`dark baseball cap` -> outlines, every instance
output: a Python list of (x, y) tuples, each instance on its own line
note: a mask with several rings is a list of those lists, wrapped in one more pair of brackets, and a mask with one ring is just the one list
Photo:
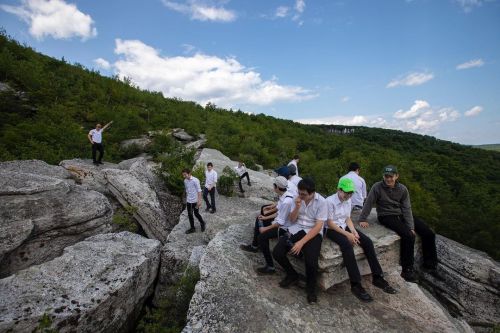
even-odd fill
[(383, 172), (384, 175), (389, 174), (398, 174), (398, 171), (396, 166), (392, 165), (388, 165), (384, 167)]

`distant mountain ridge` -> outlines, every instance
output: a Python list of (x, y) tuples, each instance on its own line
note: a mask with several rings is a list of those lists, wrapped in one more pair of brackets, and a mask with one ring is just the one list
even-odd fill
[(500, 152), (500, 144), (484, 144), (482, 145), (476, 145), (472, 147), (475, 147), (483, 149), (496, 151)]

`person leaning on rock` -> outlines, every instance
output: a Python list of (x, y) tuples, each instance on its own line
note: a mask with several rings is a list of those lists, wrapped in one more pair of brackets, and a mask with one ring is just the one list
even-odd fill
[(353, 180), (349, 178), (340, 178), (337, 188), (337, 192), (327, 198), (328, 214), (326, 237), (338, 244), (342, 253), (343, 261), (347, 271), (350, 280), (352, 293), (362, 301), (369, 302), (373, 300), (363, 287), (361, 283), (361, 276), (354, 253), (354, 246), (358, 245), (362, 247), (372, 273), (372, 283), (387, 293), (394, 294), (397, 292), (383, 277), (383, 271), (377, 258), (373, 243), (369, 237), (354, 228), (351, 218), (351, 198), (355, 192), (355, 186)]
[(376, 204), (377, 214), (379, 222), (386, 227), (396, 232), (401, 238), (400, 260), (402, 268), (401, 276), (407, 281), (416, 283), (417, 279), (414, 268), (414, 251), (415, 235), (418, 234), (421, 238), (422, 242), (423, 260), (423, 268), (432, 274), (436, 274), (437, 260), (437, 256), (434, 232), (421, 220), (413, 217), (409, 193), (408, 189), (402, 184), (398, 182), (399, 174), (396, 167), (392, 165), (388, 165), (383, 170), (383, 180), (378, 182), (373, 185), (364, 204), (363, 209), (359, 218), (359, 223), (361, 227), (365, 228), (369, 226), (367, 219), (374, 204)]
[(201, 206), (201, 194), (202, 192), (199, 180), (191, 174), (191, 170), (187, 168), (182, 170), (182, 175), (184, 179), (184, 183), (186, 192), (186, 207), (188, 211), (188, 216), (190, 224), (190, 229), (186, 230), (186, 234), (192, 233), (196, 231), (194, 224), (193, 212), (194, 210), (194, 214), (200, 223), (202, 233), (205, 229), (205, 223), (203, 219), (199, 213), (199, 209)]
[[(91, 130), (88, 134), (88, 138), (92, 146), (92, 156), (94, 165), (98, 165), (102, 164), (102, 159), (104, 155), (104, 148), (102, 142), (102, 134), (113, 122), (112, 120), (103, 127), (100, 123), (96, 124), (96, 128)], [(99, 156), (96, 160), (97, 151), (99, 151)]]
[(274, 258), (284, 269), (286, 273), (286, 278), (279, 283), (280, 287), (287, 288), (299, 280), (299, 276), (287, 257), (288, 253), (295, 255), (303, 254), (305, 263), (307, 299), (309, 303), (317, 303), (317, 297), (316, 290), (317, 286), (318, 260), (321, 248), (323, 226), (327, 219), (327, 209), (326, 200), (319, 194), (315, 190), (315, 184), (313, 180), (309, 178), (303, 178), (298, 185), (298, 197), (296, 198), (294, 208), (290, 214), (291, 225), (288, 229), (289, 237), (281, 237), (278, 242), (273, 251)]

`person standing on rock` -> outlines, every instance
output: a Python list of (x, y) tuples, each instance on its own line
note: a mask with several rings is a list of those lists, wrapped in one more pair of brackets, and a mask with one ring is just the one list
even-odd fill
[(279, 197), (278, 202), (276, 206), (277, 210), (275, 214), (268, 216), (260, 215), (256, 221), (253, 243), (249, 245), (241, 245), (240, 248), (249, 252), (256, 252), (260, 248), (264, 256), (266, 263), (266, 265), (257, 269), (257, 272), (263, 274), (272, 274), (276, 272), (273, 259), (270, 251), (269, 244), (269, 239), (277, 238), (285, 235), (289, 226), (291, 225), (291, 221), (289, 220), (290, 214), (294, 206), (294, 194), (288, 191), (287, 190), (287, 181), (283, 176), (279, 176), (274, 179), (273, 184), (274, 191)]
[[(203, 192), (203, 197), (206, 204), (206, 208), (205, 211), (212, 213), (216, 213), (215, 198), (215, 194), (217, 179), (217, 172), (213, 168), (212, 161), (207, 164), (207, 169), (205, 172), (205, 184)], [(210, 194), (210, 204), (208, 198), (208, 194)]]
[(321, 195), (315, 192), (315, 184), (313, 180), (309, 178), (303, 178), (298, 185), (298, 196), (295, 200), (295, 204), (290, 216), (291, 225), (288, 229), (289, 237), (281, 237), (278, 242), (273, 251), (274, 258), (284, 269), (286, 273), (286, 277), (278, 284), (283, 288), (287, 288), (299, 280), (299, 275), (293, 267), (287, 257), (288, 253), (295, 255), (303, 254), (305, 263), (307, 300), (311, 304), (317, 302), (317, 296), (316, 292), (317, 286), (318, 260), (321, 248), (323, 226), (327, 219), (328, 211), (326, 201)]
[(186, 204), (190, 225), (190, 229), (186, 230), (186, 234), (192, 233), (196, 231), (194, 224), (193, 211), (201, 226), (201, 231), (204, 232), (205, 230), (205, 223), (203, 219), (199, 213), (199, 209), (201, 206), (201, 194), (202, 192), (199, 180), (191, 174), (191, 170), (187, 168), (182, 170), (182, 175), (184, 179), (184, 183), (186, 192)]
[(351, 162), (348, 168), (348, 173), (340, 179), (347, 178), (351, 179), (354, 183), (355, 187), (355, 191), (351, 199), (352, 206), (351, 217), (352, 219), (357, 221), (363, 207), (364, 202), (367, 196), (367, 188), (365, 180), (360, 176), (359, 176), (361, 168), (359, 164), (355, 162)]
[(410, 198), (408, 189), (402, 184), (398, 182), (399, 174), (396, 167), (392, 165), (388, 165), (383, 170), (383, 180), (374, 184), (369, 193), (364, 205), (359, 220), (360, 227), (366, 228), (369, 226), (367, 219), (374, 204), (376, 205), (378, 219), (381, 224), (397, 233), (401, 237), (400, 260), (402, 268), (401, 277), (410, 282), (416, 282), (417, 279), (414, 268), (414, 251), (415, 235), (418, 234), (421, 238), (422, 242), (423, 260), (423, 268), (431, 274), (436, 274), (437, 262), (437, 254), (435, 240), (435, 233), (421, 220), (413, 217), (411, 206)]
[(358, 245), (362, 247), (372, 273), (372, 284), (381, 289), (385, 292), (391, 294), (398, 293), (383, 277), (383, 272), (376, 255), (373, 243), (369, 237), (354, 228), (352, 221), (350, 217), (351, 211), (351, 199), (354, 195), (355, 191), (355, 185), (352, 179), (348, 178), (340, 178), (337, 188), (337, 192), (326, 199), (328, 208), (328, 216), (326, 233), (326, 237), (338, 244), (342, 253), (343, 261), (349, 276), (351, 287), (351, 292), (359, 299), (366, 302), (373, 301), (372, 297), (366, 292), (361, 283), (361, 276), (354, 253), (354, 246)]
[(295, 154), (297, 155), (294, 155), (293, 159), (287, 164), (290, 165), (294, 165), (296, 169), (296, 175), (299, 176), (298, 167), (299, 159), (299, 155)]
[(245, 191), (243, 189), (242, 185), (241, 180), (246, 177), (248, 186), (251, 186), (251, 184), (248, 172), (244, 163), (240, 161), (238, 162), (238, 166), (235, 167), (236, 173), (238, 174), (239, 178), (239, 188), (241, 193), (244, 193)]
[[(96, 128), (91, 130), (88, 134), (88, 138), (89, 140), (92, 145), (92, 153), (93, 163), (94, 165), (98, 165), (102, 164), (102, 159), (104, 155), (104, 148), (102, 142), (102, 135), (103, 131), (107, 129), (113, 122), (112, 120), (111, 122), (107, 123), (103, 128), (100, 123), (96, 124)], [(99, 156), (96, 160), (97, 151), (99, 151)]]

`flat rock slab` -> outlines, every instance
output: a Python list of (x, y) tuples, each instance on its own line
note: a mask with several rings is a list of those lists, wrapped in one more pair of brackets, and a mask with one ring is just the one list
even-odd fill
[(396, 274), (388, 275), (388, 279), (395, 288), (399, 289), (399, 295), (389, 295), (374, 287), (365, 279), (364, 284), (376, 301), (369, 303), (361, 303), (350, 292), (348, 283), (343, 283), (328, 291), (319, 293), (318, 304), (312, 306), (307, 304), (305, 290), (298, 287), (283, 289), (278, 287), (279, 282), (285, 275), (281, 272), (273, 276), (259, 276), (254, 269), (263, 263), (262, 255), (244, 252), (238, 248), (239, 244), (246, 242), (252, 226), (243, 227), (239, 225), (230, 227), (225, 231), (219, 233), (209, 244), (200, 264), (201, 278), (196, 287), (188, 313), (188, 323), (183, 332), (402, 332), (473, 332), (466, 323), (454, 319), (429, 295), (416, 284), (407, 283)]
[(116, 164), (105, 162), (101, 165), (97, 166), (93, 165), (92, 160), (88, 159), (75, 159), (71, 160), (67, 160), (61, 161), (59, 165), (61, 166), (72, 174), (76, 182), (85, 188), (90, 190), (94, 190), (102, 193), (109, 194), (109, 192), (106, 186), (107, 182), (102, 171), (105, 169), (119, 169), (120, 167)]
[(10, 171), (20, 173), (24, 173), (35, 174), (43, 176), (48, 176), (53, 178), (69, 180), (72, 184), (73, 175), (67, 170), (60, 166), (50, 165), (43, 161), (39, 160), (16, 160), (12, 161), (0, 162), (0, 170), (5, 171)]
[(53, 328), (60, 332), (118, 332), (134, 320), (141, 308), (144, 300), (152, 290), (152, 286), (157, 274), (160, 257), (160, 243), (129, 232), (124, 232), (117, 234), (103, 234), (91, 237), (65, 249), (62, 256), (46, 263), (23, 270), (0, 281), (0, 332), (33, 332), (44, 314), (50, 318)]

